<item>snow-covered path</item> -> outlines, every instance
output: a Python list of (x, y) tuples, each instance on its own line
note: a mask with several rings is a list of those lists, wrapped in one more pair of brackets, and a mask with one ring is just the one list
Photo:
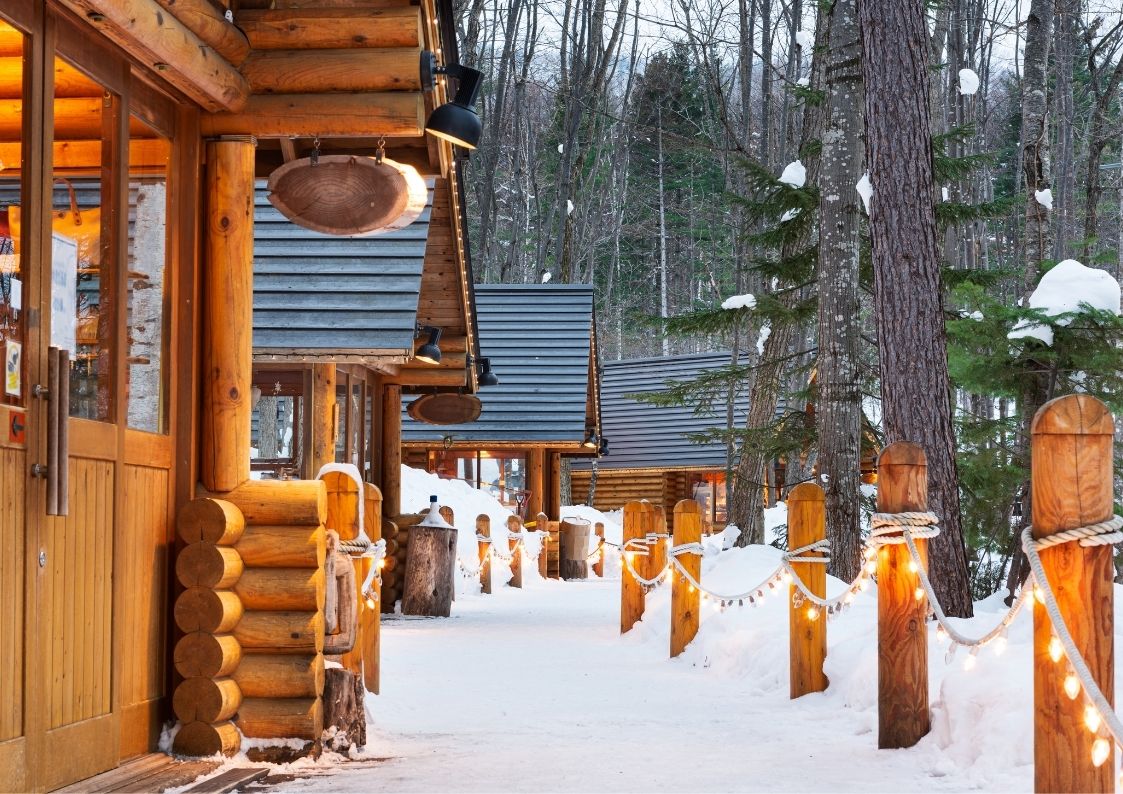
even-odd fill
[[(777, 630), (786, 619), (779, 603), (754, 612), (768, 626), (769, 642), (759, 655), (771, 673), (746, 675), (744, 665), (705, 656), (705, 648), (668, 662), (658, 594), (647, 622), (622, 639), (618, 632), (619, 581), (547, 582), (533, 579), (523, 591), (499, 587), (495, 595), (459, 597), (450, 620), (394, 618), (384, 621), (382, 695), (370, 699), (372, 722), (367, 754), (391, 760), (292, 782), (285, 789), (307, 791), (835, 791), (1026, 790), (1032, 785), (1026, 766), (970, 773), (931, 736), (908, 751), (876, 751), (876, 711), (849, 702), (848, 693), (809, 696), (794, 704), (787, 697), (786, 633)], [(751, 654), (762, 644), (735, 632), (723, 634), (720, 646)], [(876, 683), (876, 671), (860, 676), (863, 690)], [(852, 619), (865, 623), (870, 616), (856, 609)], [(839, 642), (866, 642), (839, 632)], [(724, 623), (732, 615), (713, 616)]]

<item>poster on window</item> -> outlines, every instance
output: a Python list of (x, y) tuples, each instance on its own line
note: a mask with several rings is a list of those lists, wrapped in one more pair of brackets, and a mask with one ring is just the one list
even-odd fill
[(56, 233), (53, 235), (52, 256), (51, 313), (50, 321), (51, 333), (51, 346), (75, 352), (77, 331), (77, 303), (78, 245), (74, 239)]
[(5, 344), (5, 362), (4, 373), (5, 393), (10, 396), (17, 397), (21, 396), (22, 346), (18, 341), (8, 340)]

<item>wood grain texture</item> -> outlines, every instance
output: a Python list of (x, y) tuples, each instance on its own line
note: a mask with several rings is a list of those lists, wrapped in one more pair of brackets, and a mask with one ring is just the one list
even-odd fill
[[(670, 654), (672, 658), (681, 654), (697, 634), (700, 623), (700, 592), (687, 582), (679, 572), (675, 571), (671, 584), (671, 609)], [(702, 515), (700, 506), (694, 500), (682, 500), (675, 506), (674, 515), (673, 545), (677, 546), (690, 543), (700, 543), (702, 536)], [(697, 580), (701, 582), (701, 554), (684, 554), (677, 558), (685, 570)]]
[(209, 543), (199, 542), (187, 546), (181, 550), (177, 558), (175, 567), (177, 579), (184, 587), (205, 587), (215, 589), (229, 589), (240, 579), (244, 569), (243, 562), (237, 551), (230, 547), (224, 547)]
[(399, 91), (350, 94), (305, 94), (259, 95), (250, 97), (242, 111), (234, 113), (215, 113), (203, 116), (200, 121), (203, 134), (207, 136), (236, 135), (255, 135), (259, 137), (339, 137), (358, 136), (417, 137), (423, 133), (424, 101), (421, 91)]
[[(798, 591), (794, 583), (789, 586), (790, 697), (794, 699), (808, 693), (824, 691), (829, 683), (822, 669), (826, 653), (827, 615), (816, 608), (814, 620), (809, 615), (809, 601), (796, 608), (793, 599)], [(825, 494), (819, 484), (801, 483), (790, 491), (788, 497), (788, 548), (795, 549), (825, 539)], [(821, 598), (826, 596), (826, 565), (819, 563), (792, 563), (793, 571), (810, 591)], [(822, 557), (821, 552), (806, 556)]]
[(314, 612), (324, 609), (326, 588), (324, 570), (320, 568), (247, 568), (232, 587), (246, 610), (263, 611), (303, 611)]
[(0, 448), (0, 681), (5, 682), (0, 688), (0, 742), (23, 735), (24, 709), (23, 675), (24, 663), (24, 592), (25, 472), (26, 453), (20, 449)]
[(183, 722), (199, 721), (209, 723), (229, 720), (237, 711), (242, 701), (242, 693), (237, 684), (231, 677), (213, 678), (194, 677), (185, 679), (178, 684), (173, 697), (173, 710), (177, 718)]
[(323, 526), (278, 526), (264, 525), (248, 527), (234, 548), (238, 551), (247, 567), (260, 568), (272, 567), (289, 568), (312, 568), (323, 567), (326, 553), (326, 535)]
[[(645, 606), (645, 594), (643, 586), (637, 582), (625, 564), (622, 571), (621, 580), (621, 633), (626, 633), (643, 617)], [(622, 542), (626, 545), (629, 540), (644, 537), (654, 525), (654, 510), (649, 502), (629, 502), (624, 505)], [(633, 565), (640, 574), (644, 570), (638, 561), (644, 558), (632, 556)], [(624, 554), (629, 556), (630, 551), (624, 550)]]
[[(1041, 408), (1033, 419), (1031, 444), (1032, 524), (1036, 538), (1109, 519), (1113, 511), (1112, 474), (1113, 420), (1105, 405), (1089, 395), (1080, 394), (1054, 399)], [(1083, 726), (1084, 697), (1071, 700), (1062, 691), (1067, 663), (1053, 663), (1048, 651), (1053, 629), (1044, 606), (1034, 599), (1034, 749), (1035, 791), (1114, 791), (1114, 744), (1107, 761), (1097, 769), (1089, 761), (1093, 737)], [(1114, 703), (1114, 663), (1113, 546), (1081, 547), (1073, 542), (1040, 551), (1041, 562), (1065, 623), (1077, 647), (1109, 703)]]
[[(401, 386), (386, 386), (383, 391), (382, 408), (382, 482), (380, 486), (383, 498), (383, 515), (397, 516), (402, 510), (401, 497)], [(397, 526), (403, 526), (400, 521)]]
[[(908, 569), (910, 555), (903, 543), (879, 547), (877, 558), (878, 599), (878, 653), (879, 723), (878, 746), (883, 749), (911, 747), (929, 732), (931, 720), (928, 699), (928, 648), (926, 623), (927, 601), (914, 598), (920, 578)], [(879, 484), (877, 500), (878, 512), (927, 511), (927, 471), (923, 449), (916, 444), (897, 442), (885, 448), (878, 460)], [(920, 556), (927, 567), (927, 541), (915, 540)]]
[(155, 0), (163, 7), (175, 15), (180, 22), (233, 66), (237, 67), (244, 61), (250, 51), (250, 43), (242, 30), (232, 22), (227, 21), (224, 15), (211, 0)]
[(189, 587), (179, 594), (175, 604), (174, 611), (175, 621), (180, 630), (186, 633), (200, 631), (215, 634), (223, 634), (231, 632), (242, 616), (244, 609), (241, 601), (237, 594), (229, 590), (215, 590), (208, 587)]
[(457, 533), (456, 529), (416, 526), (410, 529), (409, 551), (404, 579), (402, 606), (402, 614), (449, 617), (451, 613), (453, 576), (455, 572)]
[(324, 637), (324, 618), (322, 612), (302, 611), (247, 611), (235, 629), (234, 635), (241, 647), (247, 651), (259, 653), (319, 653), (323, 651)]
[(244, 656), (232, 676), (241, 690), (244, 697), (303, 698), (317, 697), (322, 694), (324, 685), (324, 658), (322, 654), (270, 654), (252, 653)]
[[(523, 588), (523, 573), (524, 557), (522, 545), (517, 539), (509, 538), (509, 553), (513, 555), (510, 563), (511, 577), (507, 585), (516, 588)], [(508, 532), (512, 535), (525, 531), (520, 520), (516, 515), (508, 516), (507, 525)]]
[[(375, 694), (380, 693), (381, 651), (381, 635), (380, 626), (381, 604), (364, 603), (360, 615), (360, 636), (359, 641), (363, 664), (363, 680), (367, 690)], [(367, 535), (373, 543), (382, 538), (382, 494), (374, 484), (364, 483), (364, 492), (366, 501), (364, 518)], [(360, 571), (359, 586), (366, 579), (372, 560), (366, 558)], [(379, 585), (376, 580), (374, 586), (378, 599), (382, 599)]]
[(241, 748), (241, 736), (233, 722), (226, 722), (215, 725), (203, 722), (191, 722), (180, 726), (173, 743), (173, 751), (176, 755), (191, 757), (207, 757), (220, 754), (227, 756), (235, 755)]
[(606, 547), (604, 542), (605, 536), (604, 524), (601, 522), (594, 523), (594, 531), (595, 535), (598, 539), (598, 552), (595, 561), (592, 566), (594, 574), (598, 577), (603, 577), (606, 551)]
[(325, 487), (319, 480), (248, 480), (233, 490), (218, 494), (205, 494), (231, 501), (242, 513), (248, 526), (309, 526), (316, 527), (324, 524), (327, 516)]
[(245, 518), (234, 504), (223, 500), (207, 498), (198, 498), (190, 501), (180, 509), (176, 518), (177, 534), (183, 542), (188, 544), (200, 541), (226, 546), (237, 544), (245, 528)]
[(327, 493), (327, 516), (326, 528), (338, 532), (340, 540), (352, 540), (358, 537), (359, 527), (359, 501), (361, 497), (356, 481), (342, 472), (332, 471), (323, 474), (320, 478), (325, 485)]
[(421, 49), (400, 47), (373, 49), (305, 49), (258, 51), (251, 54), (241, 66), (241, 72), (255, 94), (309, 94), (392, 91), (421, 91), (419, 62)]
[(408, 7), (365, 10), (360, 14), (351, 9), (314, 8), (270, 10), (244, 10), (239, 12), (237, 22), (247, 36), (253, 48), (259, 50), (313, 48), (419, 47), (422, 43), (420, 7)]
[(205, 632), (192, 632), (180, 638), (174, 649), (174, 662), (177, 672), (185, 678), (192, 677), (208, 677), (212, 678), (229, 675), (236, 669), (242, 656), (242, 649), (236, 638), (230, 634), (216, 635)]
[(311, 470), (309, 477), (315, 477), (324, 465), (335, 462), (336, 442), (338, 431), (337, 386), (337, 366), (333, 363), (314, 363), (312, 367), (311, 402)]
[(318, 740), (323, 729), (322, 704), (320, 698), (245, 698), (239, 710), (236, 725), (246, 737), (261, 739), (281, 739), (290, 738)]
[[(489, 552), (491, 545), (490, 539), (485, 541), (478, 541), (478, 560), (480, 567), (479, 575), (482, 593), (487, 594), (492, 594), (491, 558)], [(479, 514), (476, 519), (476, 532), (478, 537), (490, 538), (491, 534), (490, 527), (490, 517), (486, 514)]]
[(204, 245), (203, 302), (204, 337), (203, 350), (204, 390), (203, 397), (200, 475), (204, 487), (211, 491), (231, 491), (250, 479), (251, 370), (252, 363), (254, 144), (251, 140), (210, 141), (206, 147), (207, 164), (205, 176), (206, 196)]

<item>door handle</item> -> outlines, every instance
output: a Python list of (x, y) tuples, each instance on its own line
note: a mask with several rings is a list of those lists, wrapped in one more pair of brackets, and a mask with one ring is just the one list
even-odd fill
[(46, 494), (46, 515), (58, 515), (58, 485), (57, 474), (59, 466), (59, 456), (58, 435), (59, 427), (57, 406), (59, 393), (58, 348), (51, 346), (48, 351), (48, 373), (46, 394), (47, 406), (47, 461), (45, 475), (47, 481)]
[(47, 480), (46, 511), (47, 515), (68, 516), (68, 484), (69, 464), (68, 437), (70, 361), (68, 350), (50, 346), (48, 353), (47, 418), (47, 462), (45, 474)]

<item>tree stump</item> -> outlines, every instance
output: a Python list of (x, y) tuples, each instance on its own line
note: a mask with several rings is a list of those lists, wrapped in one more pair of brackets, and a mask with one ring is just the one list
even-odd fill
[(408, 615), (419, 615), (449, 617), (451, 613), (453, 582), (452, 575), (455, 570), (457, 539), (457, 529), (451, 528), (418, 526), (410, 528), (409, 551), (403, 584), (402, 613)]
[(590, 521), (580, 518), (571, 517), (562, 519), (560, 523), (559, 556), (559, 567), (560, 575), (563, 580), (580, 579), (588, 579), (588, 549), (592, 526)]
[(366, 745), (366, 724), (364, 702), (365, 689), (361, 677), (341, 667), (332, 667), (325, 670), (325, 680), (323, 696), (324, 730), (337, 729), (330, 740), (325, 739), (333, 750), (342, 751), (352, 746), (359, 747)]

